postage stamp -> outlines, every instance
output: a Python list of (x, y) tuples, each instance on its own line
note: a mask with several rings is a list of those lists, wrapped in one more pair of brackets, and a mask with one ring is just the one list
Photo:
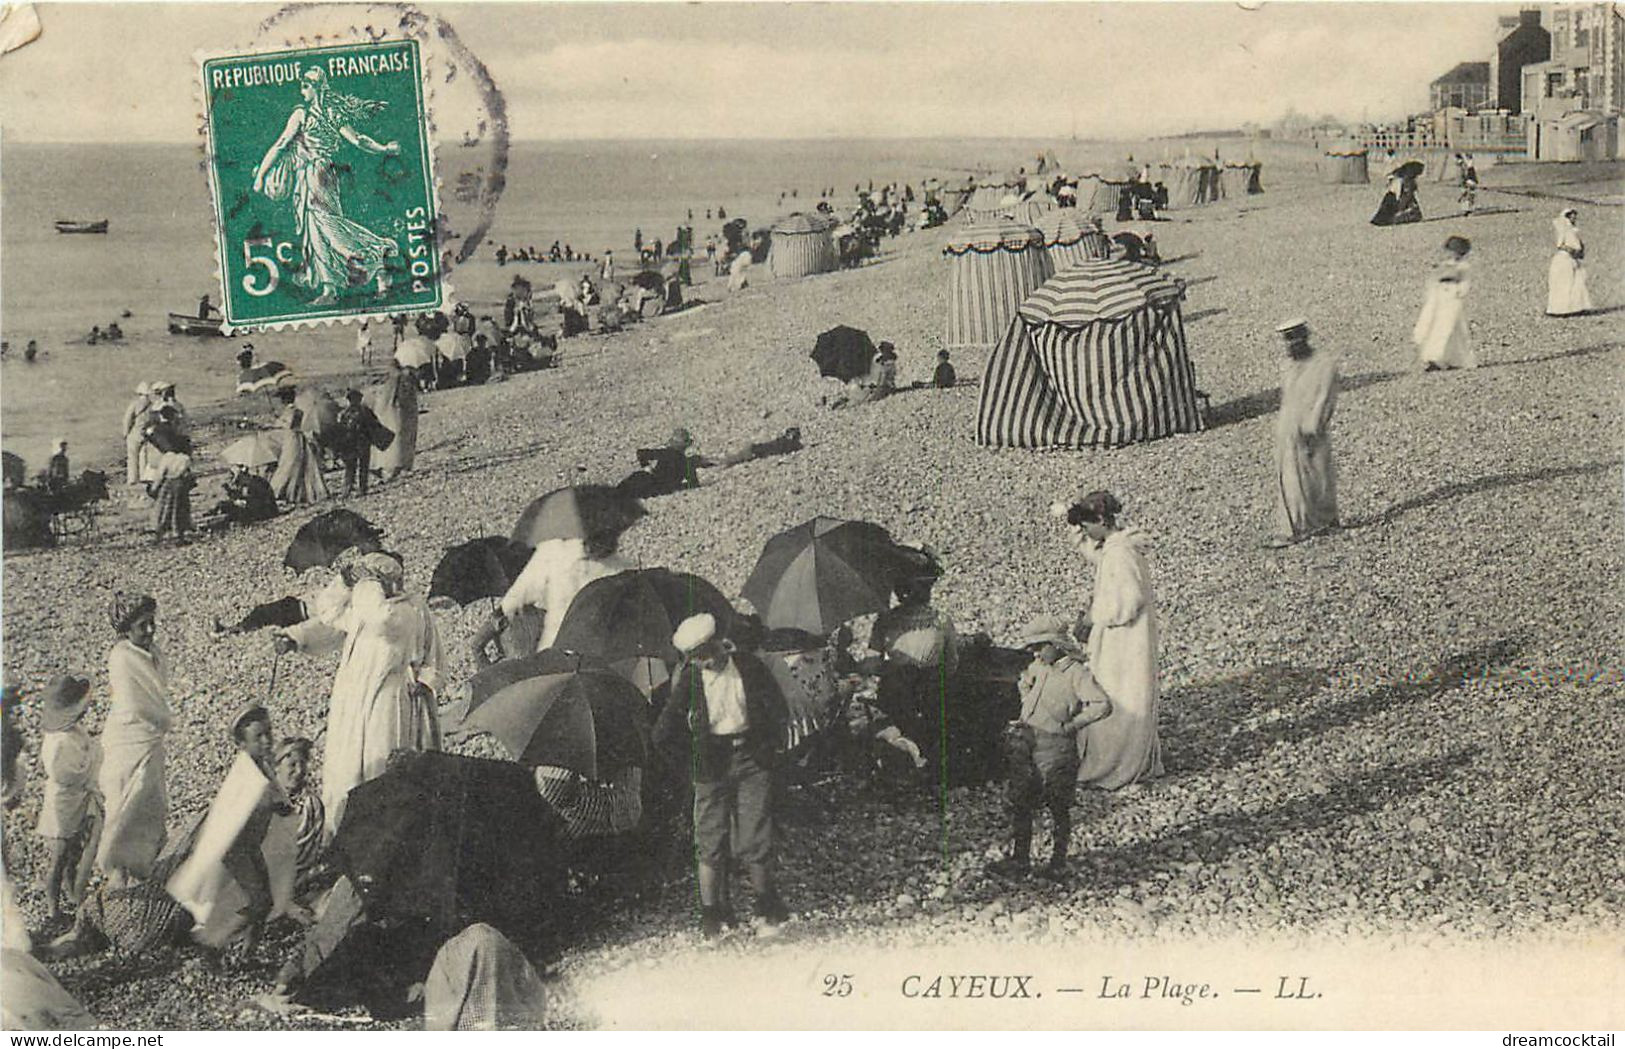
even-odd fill
[(442, 269), (435, 242), (436, 197), (429, 121), (418, 41), (407, 39), (209, 57), (202, 64), (208, 166), (225, 322), (234, 329), (433, 310), (443, 304)]

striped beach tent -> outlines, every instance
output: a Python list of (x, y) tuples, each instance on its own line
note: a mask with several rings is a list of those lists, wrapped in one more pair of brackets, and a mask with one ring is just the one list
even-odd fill
[(1123, 196), (1128, 192), (1128, 181), (1107, 180), (1097, 174), (1080, 180), (1078, 188), (1078, 208), (1090, 216), (1114, 218), (1119, 212)]
[(1196, 169), (1188, 164), (1165, 164), (1158, 165), (1157, 173), (1168, 192), (1170, 210), (1190, 206), (1196, 195), (1193, 183), (1196, 177)]
[(831, 233), (832, 223), (822, 217), (797, 212), (772, 225), (769, 267), (775, 277), (800, 277), (831, 271), (837, 268), (837, 256)]
[(1057, 208), (1055, 200), (1046, 193), (1041, 193), (1023, 199), (1009, 208), (1006, 213), (1012, 218), (1027, 225), (1039, 226), (1046, 216)]
[(1198, 169), (1197, 198), (1195, 202), (1199, 205), (1216, 202), (1224, 197), (1220, 166), (1214, 164), (1203, 164)]
[(1260, 164), (1253, 163), (1226, 163), (1219, 172), (1221, 195), (1228, 199), (1239, 199), (1248, 195), (1262, 193), (1259, 174)]
[(1051, 276), (1052, 269), (1038, 230), (1007, 219), (966, 228), (943, 249), (950, 262), (946, 347), (986, 347), (996, 342), (1017, 308), (1029, 294)]
[(1004, 187), (1002, 181), (984, 181), (978, 185), (964, 205), (964, 213), (971, 224), (983, 224), (996, 221), (1005, 214), (1007, 209), (1002, 200), (1009, 191)]
[(1187, 352), (1181, 309), (1183, 286), (1152, 267), (1120, 260), (1095, 260), (1062, 271), (1032, 294), (1021, 306), (988, 360), (981, 387), (975, 439), (982, 445), (1036, 448), (1114, 447), (1202, 429), (1193, 368)]
[(1327, 150), (1324, 157), (1323, 171), (1324, 181), (1333, 184), (1367, 184), (1369, 180), (1367, 151), (1363, 148), (1351, 147), (1343, 149), (1333, 149)]
[(1051, 262), (1052, 269), (1057, 272), (1083, 262), (1110, 257), (1110, 244), (1096, 220), (1080, 220), (1074, 207), (1049, 211), (1037, 226), (1043, 238), (1043, 247)]

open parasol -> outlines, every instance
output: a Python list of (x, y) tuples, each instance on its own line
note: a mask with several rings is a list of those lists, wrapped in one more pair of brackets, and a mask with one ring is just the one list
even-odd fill
[(511, 535), (512, 541), (533, 547), (545, 540), (583, 538), (603, 532), (622, 533), (647, 513), (639, 501), (624, 494), (615, 487), (603, 485), (578, 485), (554, 490), (533, 501), (520, 515)]
[(280, 456), (280, 443), (271, 433), (257, 433), (242, 437), (228, 445), (221, 452), (221, 458), (229, 464), (243, 466), (253, 471), (278, 463)]
[(769, 539), (744, 586), (743, 595), (753, 604), (767, 627), (796, 628), (823, 637), (851, 618), (888, 609), (895, 580), (914, 571), (907, 551), (896, 543), (884, 528), (867, 522), (817, 517)]
[(823, 332), (818, 336), (810, 356), (818, 365), (822, 376), (850, 381), (868, 373), (877, 349), (866, 331), (843, 325)]

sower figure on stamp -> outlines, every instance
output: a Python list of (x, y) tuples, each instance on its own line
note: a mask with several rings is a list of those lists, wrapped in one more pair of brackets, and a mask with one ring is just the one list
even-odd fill
[(745, 862), (763, 935), (772, 935), (789, 916), (774, 883), (773, 777), (785, 731), (783, 711), (772, 709), (773, 686), (768, 670), (752, 656), (734, 651), (732, 643), (719, 636), (714, 616), (700, 613), (681, 622), (672, 641), (684, 658), (656, 726), (653, 738), (677, 767), (689, 767), (694, 791), (694, 826), (702, 934), (710, 939), (734, 923), (729, 892), (729, 865), (734, 855)]
[(296, 282), (319, 292), (315, 305), (334, 303), (339, 292), (375, 281), (380, 295), (386, 292), (389, 284), (385, 261), (400, 251), (394, 242), (345, 217), (340, 192), (343, 167), (335, 161), (342, 141), (371, 154), (400, 155), (399, 142), (380, 143), (355, 130), (354, 122), (383, 110), (384, 102), (359, 99), (331, 89), (325, 70), (315, 67), (306, 71), (299, 85), (303, 104), (294, 108), (281, 134), (265, 153), (254, 173), (253, 189), (275, 200), (291, 199), (302, 256), (307, 265), (294, 278)]

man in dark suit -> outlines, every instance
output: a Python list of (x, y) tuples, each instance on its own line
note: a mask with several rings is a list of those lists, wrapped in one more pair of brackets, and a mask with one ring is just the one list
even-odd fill
[(732, 643), (718, 635), (716, 620), (708, 613), (685, 619), (672, 639), (684, 659), (675, 676), (668, 701), (657, 722), (653, 738), (676, 766), (689, 768), (694, 792), (694, 823), (702, 934), (711, 939), (734, 923), (728, 885), (731, 852), (745, 862), (755, 899), (759, 935), (772, 936), (789, 915), (773, 883), (773, 780), (785, 734), (784, 713), (773, 701), (776, 691), (766, 668), (754, 656), (735, 652)]

